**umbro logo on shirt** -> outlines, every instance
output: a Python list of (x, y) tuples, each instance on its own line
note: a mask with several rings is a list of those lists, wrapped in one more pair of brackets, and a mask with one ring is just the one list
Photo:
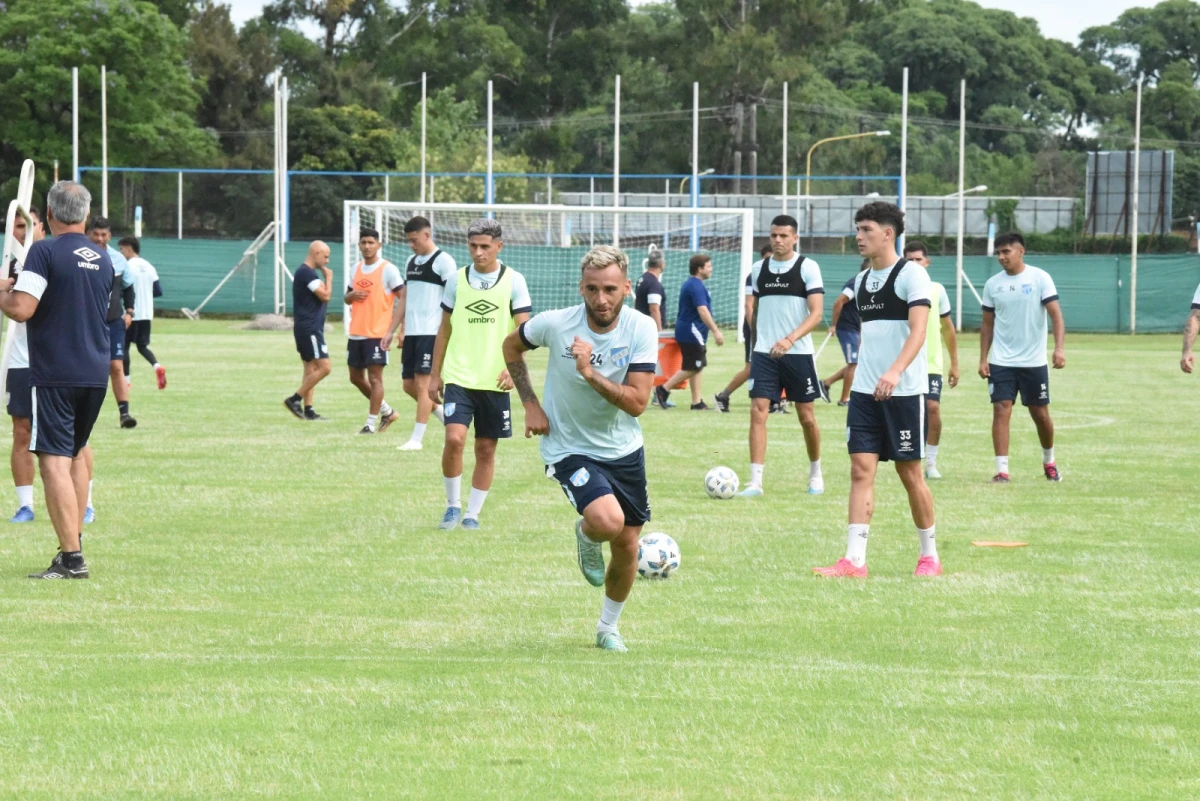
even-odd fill
[(94, 270), (98, 270), (100, 265), (92, 263), (101, 258), (101, 254), (98, 253), (85, 246), (77, 249), (72, 252), (83, 260), (77, 263), (77, 266), (83, 269)]
[(466, 309), (476, 315), (481, 316), (486, 316), (498, 310), (498, 306), (486, 300), (481, 299), (467, 306)]

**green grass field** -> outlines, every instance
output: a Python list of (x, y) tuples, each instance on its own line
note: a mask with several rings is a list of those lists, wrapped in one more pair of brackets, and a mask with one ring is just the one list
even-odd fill
[[(820, 405), (827, 494), (803, 495), (807, 463), (795, 417), (772, 416), (766, 498), (717, 502), (704, 497), (701, 477), (717, 463), (747, 475), (745, 392), (735, 395), (733, 415), (648, 409), (644, 418), (654, 522), (682, 544), (683, 570), (666, 582), (638, 582), (621, 621), (630, 654), (604, 654), (591, 646), (602, 593), (584, 583), (575, 565), (571, 507), (544, 474), (535, 443), (518, 438), (501, 444), (498, 475), (478, 533), (435, 531), (444, 505), (439, 464), (441, 432), (435, 420), (420, 454), (396, 451), (409, 434), (413, 404), (401, 394), (398, 365), (388, 369), (389, 397), (404, 419), (381, 437), (358, 437), (366, 406), (345, 378), (340, 334), (330, 336), (336, 371), (317, 391), (326, 425), (297, 422), (280, 405), (301, 374), (289, 332), (245, 332), (227, 321), (159, 321), (153, 347), (169, 369), (170, 389), (157, 393), (148, 365), (137, 360), (132, 394), (138, 429), (119, 431), (111, 396), (95, 433), (97, 521), (86, 535), (90, 582), (31, 582), (24, 575), (47, 564), (55, 548), (38, 481), (38, 522), (0, 527), (0, 797), (748, 798), (1179, 798), (1200, 796), (1200, 558), (1195, 447), (1198, 384), (1178, 371), (1177, 337), (1069, 336), (1067, 369), (1051, 379), (1063, 484), (1043, 481), (1037, 440), (1027, 416), (1014, 416), (1011, 486), (991, 486), (990, 410), (970, 334), (963, 341), (964, 385), (944, 395), (943, 481), (934, 486), (944, 578), (915, 581), (916, 537), (895, 472), (881, 470), (866, 582), (819, 580), (809, 570), (843, 555), (848, 484), (842, 409)], [(710, 396), (739, 365), (740, 345), (715, 350), (705, 387)], [(1025, 550), (973, 549), (973, 539), (1027, 539)], [(822, 357), (823, 373), (838, 364), (832, 346)]]

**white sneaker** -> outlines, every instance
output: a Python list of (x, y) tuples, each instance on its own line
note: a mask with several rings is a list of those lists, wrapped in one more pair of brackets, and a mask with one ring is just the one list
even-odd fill
[(764, 496), (764, 491), (761, 486), (751, 483), (746, 486), (743, 490), (736, 494), (740, 497), (749, 498), (756, 497)]
[(433, 408), (432, 412), (437, 419), (438, 419), (440, 423), (445, 424), (445, 420), (444, 413), (442, 405), (438, 405)]
[(927, 464), (925, 470), (925, 475), (926, 479), (935, 480), (940, 479), (943, 477), (934, 464)]
[(816, 477), (811, 477), (808, 486), (808, 494), (813, 495), (819, 495), (824, 493), (824, 485), (823, 476), (814, 476)]
[(415, 440), (410, 440), (396, 448), (401, 451), (419, 451), (423, 449), (423, 442)]

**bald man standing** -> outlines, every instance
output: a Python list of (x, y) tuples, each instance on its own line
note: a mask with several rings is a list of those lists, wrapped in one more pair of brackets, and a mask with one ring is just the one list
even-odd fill
[(324, 335), (324, 329), (327, 307), (331, 294), (333, 275), (328, 265), (331, 250), (323, 241), (313, 241), (310, 246), (305, 262), (295, 271), (293, 284), (294, 336), (297, 349), (304, 363), (303, 379), (298, 391), (284, 401), (285, 408), (301, 420), (320, 420), (324, 419), (314, 411), (312, 403), (315, 386), (330, 373), (331, 367)]

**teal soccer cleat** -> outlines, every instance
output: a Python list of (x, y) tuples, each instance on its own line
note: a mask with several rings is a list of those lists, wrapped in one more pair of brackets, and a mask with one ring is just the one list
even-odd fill
[(578, 562), (582, 573), (590, 585), (598, 587), (603, 585), (605, 581), (605, 565), (601, 543), (594, 542), (583, 533), (582, 528), (583, 521), (581, 517), (575, 524), (575, 530), (577, 541)]

